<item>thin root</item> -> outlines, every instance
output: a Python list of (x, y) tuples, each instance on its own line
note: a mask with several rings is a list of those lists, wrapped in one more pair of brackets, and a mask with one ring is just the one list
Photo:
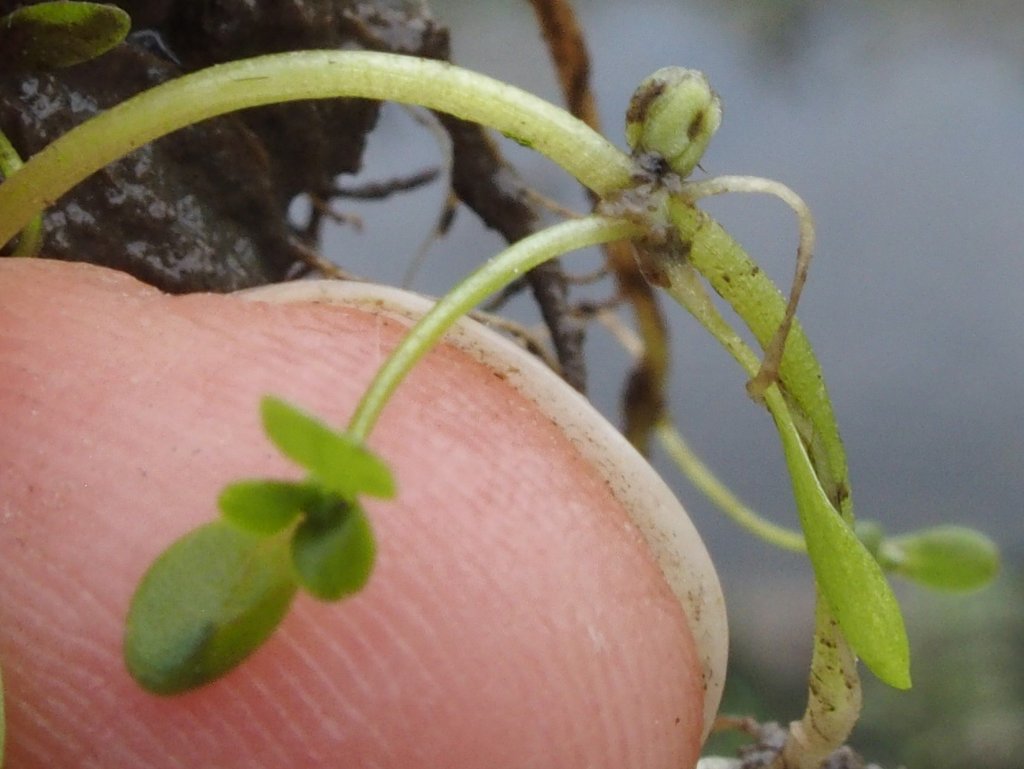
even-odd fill
[[(364, 280), (343, 269), (327, 259), (314, 249), (296, 237), (291, 237), (288, 242), (300, 266), (309, 271), (315, 271), (329, 278), (341, 280), (349, 280), (360, 281)], [(302, 273), (290, 276), (290, 278), (302, 277)]]
[(440, 169), (436, 167), (426, 168), (406, 176), (396, 177), (381, 181), (363, 183), (355, 186), (349, 187), (338, 186), (332, 192), (332, 196), (362, 200), (378, 200), (385, 199), (397, 193), (414, 190), (435, 180), (440, 175)]
[(536, 207), (543, 208), (554, 214), (561, 216), (568, 219), (575, 219), (582, 218), (583, 214), (536, 190), (529, 187), (524, 187), (522, 191), (527, 200)]
[(359, 215), (353, 214), (347, 214), (333, 208), (328, 201), (316, 195), (311, 195), (310, 200), (318, 221), (322, 217), (341, 225), (351, 225), (356, 232), (361, 232), (363, 229), (363, 220)]
[(445, 200), (432, 229), (424, 238), (417, 249), (416, 253), (404, 272), (401, 284), (403, 288), (411, 287), (425, 261), (431, 247), (447, 234), (454, 221), (460, 201), (453, 186), (454, 150), (452, 139), (437, 115), (427, 110), (409, 106), (404, 109), (410, 117), (430, 133), (436, 144), (441, 157), (440, 165), (433, 177), (441, 176), (446, 193)]
[(609, 276), (609, 269), (607, 264), (604, 264), (598, 268), (585, 273), (566, 274), (566, 278), (569, 284), (575, 286), (589, 286), (600, 282)]

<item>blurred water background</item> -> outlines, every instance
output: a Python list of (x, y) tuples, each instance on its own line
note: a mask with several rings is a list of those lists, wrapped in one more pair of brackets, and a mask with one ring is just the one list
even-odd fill
[[(993, 535), (1004, 549), (1005, 567), (997, 585), (980, 595), (948, 597), (903, 588), (914, 652), (915, 690), (898, 694), (868, 681), (866, 716), (855, 743), (886, 767), (1017, 769), (1024, 765), (1024, 576), (1024, 494), (1024, 17), (1024, 5), (1014, 0), (965, 3), (924, 0), (856, 2), (700, 0), (581, 0), (577, 5), (591, 48), (594, 87), (609, 137), (621, 144), (622, 117), (634, 85), (661, 65), (676, 64), (704, 69), (724, 100), (725, 120), (702, 163), (708, 174), (743, 173), (778, 178), (802, 194), (817, 215), (818, 251), (799, 314), (821, 357), (849, 455), (856, 512), (895, 532), (947, 521), (967, 523)], [(729, 707), (787, 721), (801, 714), (811, 629), (812, 581), (803, 559), (773, 550), (737, 530), (711, 507), (659, 455), (654, 462), (687, 505), (719, 566), (730, 607), (734, 659)], [(670, 309), (674, 363), (672, 407), (687, 438), (745, 500), (777, 521), (796, 525), (788, 481), (768, 417), (744, 397), (742, 373), (684, 313)], [(452, 30), (455, 60), (559, 102), (558, 88), (527, 2), (433, 0), (432, 9)], [(324, 247), (357, 274), (399, 283), (438, 215), (445, 191), (438, 185), (379, 204), (346, 206), (365, 220), (362, 233), (332, 227)], [(788, 209), (768, 198), (734, 195), (705, 205), (780, 283), (789, 285), (797, 229)], [(412, 287), (436, 295), (503, 245), (464, 210), (447, 238), (429, 251)], [(437, 142), (400, 108), (390, 107), (372, 140), (365, 179), (385, 178), (438, 162)], [(595, 327), (588, 343), (592, 399), (615, 422), (626, 356)], [(581, 209), (585, 200), (573, 181), (544, 159), (511, 145), (505, 149), (532, 187)], [(532, 323), (537, 318), (526, 300), (513, 303), (512, 313)], [(582, 273), (597, 263), (595, 255), (567, 259)]]

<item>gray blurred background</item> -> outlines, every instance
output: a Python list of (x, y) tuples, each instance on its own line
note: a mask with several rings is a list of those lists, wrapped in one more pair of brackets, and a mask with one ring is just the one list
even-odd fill
[[(812, 205), (818, 224), (818, 251), (799, 314), (821, 357), (849, 455), (857, 515), (879, 520), (890, 533), (952, 520), (983, 529), (1004, 547), (1004, 572), (995, 588), (969, 596), (936, 596), (902, 586), (914, 651), (915, 690), (897, 694), (869, 681), (865, 719), (856, 743), (875, 761), (920, 768), (1024, 766), (1024, 607), (1022, 497), (1024, 449), (1024, 4), (1011, 0), (970, 3), (935, 0), (856, 2), (700, 0), (581, 0), (576, 4), (591, 47), (594, 87), (609, 137), (621, 145), (622, 117), (634, 85), (659, 66), (676, 64), (704, 69), (724, 101), (725, 121), (702, 163), (708, 174), (743, 173), (777, 178), (797, 190)], [(805, 561), (762, 545), (726, 521), (659, 456), (654, 462), (687, 505), (720, 568), (730, 609), (734, 660), (729, 708), (787, 721), (800, 715), (811, 631), (812, 585)], [(674, 364), (672, 406), (685, 434), (714, 469), (750, 504), (780, 522), (796, 525), (788, 481), (768, 416), (745, 398), (742, 373), (684, 312), (671, 310)], [(451, 26), (455, 60), (559, 102), (558, 88), (526, 2), (432, 0), (435, 15)], [(436, 185), (380, 204), (345, 206), (365, 219), (362, 233), (332, 227), (324, 245), (355, 273), (399, 283), (439, 213), (445, 190)], [(705, 205), (779, 282), (789, 285), (797, 229), (789, 210), (768, 198), (734, 195)], [(390, 107), (372, 139), (365, 179), (384, 178), (440, 162), (436, 142), (401, 109)], [(435, 295), (503, 245), (464, 210), (449, 237), (431, 248), (412, 286)], [(596, 326), (588, 344), (592, 399), (615, 422), (626, 357)], [(512, 145), (506, 150), (530, 185), (580, 209), (585, 200), (573, 181), (546, 160)], [(597, 264), (594, 254), (568, 258), (567, 267), (583, 272)], [(519, 301), (511, 312), (533, 323), (529, 302)]]

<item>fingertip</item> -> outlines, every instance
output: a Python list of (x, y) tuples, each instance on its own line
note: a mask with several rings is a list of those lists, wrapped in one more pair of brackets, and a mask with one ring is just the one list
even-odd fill
[(0, 358), (0, 409), (11, 417), (0, 447), (9, 495), (0, 537), (0, 584), (4, 585), (2, 648), (8, 697), (10, 765), (67, 766), (88, 755), (104, 766), (315, 766), (356, 765), (391, 767), (684, 766), (695, 763), (702, 726), (704, 694), (697, 651), (685, 616), (633, 522), (599, 476), (553, 423), (499, 377), (453, 347), (433, 353), (403, 387), (372, 437), (373, 448), (393, 465), (400, 488), (397, 501), (368, 503), (380, 545), (379, 561), (367, 590), (340, 604), (323, 604), (301, 596), (273, 639), (232, 675), (183, 697), (166, 699), (145, 694), (126, 676), (120, 654), (121, 626), (132, 588), (151, 559), (175, 537), (214, 515), (216, 493), (230, 479), (262, 474), (290, 477), (296, 472), (271, 451), (260, 432), (256, 404), (269, 391), (342, 424), (367, 380), (404, 327), (389, 317), (323, 306), (269, 307), (222, 297), (167, 297), (112, 273), (83, 265), (19, 264), (1, 277), (4, 353)]

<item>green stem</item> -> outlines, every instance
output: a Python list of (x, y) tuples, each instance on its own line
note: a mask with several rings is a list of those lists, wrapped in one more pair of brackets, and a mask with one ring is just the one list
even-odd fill
[[(768, 386), (762, 399), (772, 416), (780, 438), (819, 591), (815, 625), (815, 643), (807, 707), (803, 719), (792, 726), (781, 764), (789, 769), (808, 769), (819, 766), (822, 758), (845, 742), (860, 713), (860, 685), (854, 648), (883, 680), (902, 689), (910, 685), (906, 636), (898, 605), (876, 561), (856, 538), (846, 476), (845, 457), (819, 366), (799, 325), (795, 323), (782, 360), (780, 383)], [(729, 303), (764, 346), (771, 339), (785, 311), (785, 299), (742, 250), (712, 219), (682, 201), (672, 200), (669, 209), (683, 243), (690, 245), (687, 260), (671, 260), (663, 265), (667, 292), (688, 309), (752, 377), (761, 365), (756, 356), (720, 314), (699, 280), (702, 274)]]
[(816, 604), (815, 633), (809, 687), (810, 694), (803, 719), (791, 723), (789, 735), (781, 754), (782, 764), (787, 769), (820, 769), (828, 756), (845, 742), (855, 726), (860, 714), (862, 703), (862, 689), (857, 671), (856, 659), (848, 643), (822, 597), (818, 596)]
[(561, 109), (533, 95), (489, 77), (437, 61), (384, 53), (356, 51), (304, 51), (270, 55), (217, 65), (155, 87), (78, 126), (43, 149), (0, 187), (0, 244), (6, 243), (40, 211), (90, 174), (144, 144), (180, 128), (228, 112), (277, 102), (338, 97), (356, 97), (396, 101), (424, 106), (491, 127), (550, 158), (600, 196), (628, 186), (633, 168), (630, 159), (587, 125)]
[[(42, 219), (41, 212), (37, 211), (33, 217), (24, 225), (17, 245), (12, 254), (13, 256), (28, 257), (37, 255), (41, 243), (42, 235)], [(24, 165), (20, 156), (5, 134), (0, 130), (0, 172), (5, 178), (9, 178)], [(5, 241), (0, 241), (1, 247)]]
[[(812, 764), (805, 757), (825, 756), (845, 742), (860, 714), (860, 684), (855, 658), (819, 590), (815, 626), (815, 648), (812, 658), (807, 709), (803, 721), (793, 723), (787, 745), (786, 769), (807, 769), (822, 763)], [(791, 478), (802, 525), (806, 533), (813, 519), (836, 515), (820, 484), (790, 410), (778, 384), (772, 384), (764, 392), (763, 399), (776, 424)], [(761, 366), (758, 358), (720, 314), (705, 289), (691, 262), (676, 262), (669, 265), (666, 274), (669, 280), (668, 293), (690, 312), (734, 358), (749, 376), (754, 376)], [(810, 552), (812, 563), (818, 573), (822, 553)], [(837, 523), (846, 530), (846, 522)]]
[[(691, 244), (688, 261), (730, 305), (763, 347), (769, 345), (785, 315), (787, 302), (770, 279), (723, 228), (701, 211), (683, 201), (672, 199), (670, 203), (670, 215), (683, 242)], [(849, 487), (847, 461), (820, 365), (799, 321), (794, 320), (784, 348), (779, 371), (783, 395), (823, 487), (832, 504), (849, 525), (854, 523)]]
[[(705, 290), (699, 275), (689, 261), (671, 261), (663, 265), (668, 282), (664, 289), (696, 318), (701, 324), (730, 354), (750, 377), (754, 376), (760, 368), (760, 361), (757, 356), (723, 317)], [(795, 420), (779, 386), (773, 383), (763, 393), (764, 402), (774, 421), (780, 436), (788, 469), (794, 481), (797, 503), (802, 518), (817, 513), (828, 515), (835, 515), (828, 498), (816, 499), (812, 487), (819, 483)], [(824, 503), (826, 510), (812, 510), (812, 501), (816, 507)]]
[(663, 449), (693, 484), (738, 525), (759, 538), (781, 549), (799, 553), (806, 553), (805, 539), (800, 532), (787, 529), (771, 522), (743, 503), (699, 458), (687, 443), (673, 423), (664, 415), (656, 426), (656, 433)]
[(456, 321), (485, 299), (537, 265), (572, 250), (638, 236), (643, 232), (641, 225), (622, 219), (594, 215), (552, 226), (517, 242), (473, 272), (438, 301), (430, 311), (419, 320), (380, 368), (357, 407), (348, 425), (347, 433), (356, 440), (365, 440), (394, 390), (413, 366), (443, 335)]

